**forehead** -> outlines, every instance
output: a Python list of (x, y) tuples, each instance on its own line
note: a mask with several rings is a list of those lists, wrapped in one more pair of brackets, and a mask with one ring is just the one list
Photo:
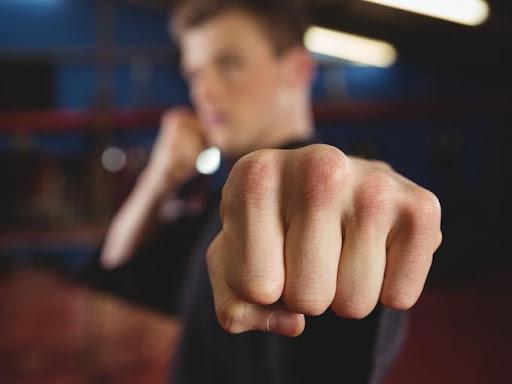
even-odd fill
[(272, 45), (264, 31), (263, 25), (256, 18), (245, 12), (236, 10), (229, 10), (199, 25), (187, 29), (183, 31), (179, 41), (182, 53), (182, 66), (185, 68), (215, 59), (220, 54), (232, 52), (249, 52), (260, 55), (272, 53)]

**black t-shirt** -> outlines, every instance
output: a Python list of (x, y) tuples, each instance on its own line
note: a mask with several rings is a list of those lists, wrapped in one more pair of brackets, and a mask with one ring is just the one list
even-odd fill
[(191, 265), (189, 277), (185, 290), (184, 322), (185, 328), (171, 382), (177, 384), (210, 383), (221, 384), (248, 383), (378, 383), (398, 350), (403, 338), (405, 313), (378, 306), (367, 319), (351, 320), (338, 317), (329, 311), (322, 316), (306, 318), (306, 331), (296, 339), (262, 332), (252, 332), (236, 335), (229, 334), (222, 330), (216, 319), (204, 254), (208, 245), (220, 228), (219, 215), (214, 215), (197, 248)]
[[(224, 181), (200, 177), (185, 185), (180, 192), (186, 207), (195, 206), (189, 202), (200, 200), (201, 210), (184, 209), (179, 218), (162, 225), (129, 263), (113, 271), (105, 271), (95, 266), (92, 279), (97, 286), (114, 292), (128, 299), (167, 313), (181, 312), (184, 328), (176, 359), (173, 363), (170, 380), (174, 384), (264, 384), (268, 383), (291, 384), (314, 383), (378, 383), (396, 354), (404, 338), (406, 313), (402, 311), (392, 311), (379, 305), (367, 318), (360, 320), (351, 320), (338, 317), (329, 311), (318, 317), (307, 317), (305, 333), (295, 339), (262, 332), (250, 332), (237, 335), (228, 334), (218, 324), (215, 314), (211, 288), (207, 272), (205, 256), (207, 247), (221, 228), (219, 213), (220, 190)], [(292, 143), (281, 148), (297, 148), (313, 142)]]
[(201, 230), (209, 219), (211, 215), (218, 207), (218, 182), (206, 177), (197, 177), (186, 183), (178, 192), (176, 197), (169, 201), (170, 208), (167, 217), (160, 217), (156, 227), (130, 260), (121, 266), (111, 270), (106, 270), (101, 267), (99, 260), (103, 243), (96, 251), (90, 263), (81, 274), (84, 281), (91, 284), (97, 289), (103, 290), (135, 303), (166, 314), (177, 315), (181, 306), (180, 301), (182, 297), (182, 285), (186, 279), (185, 272), (194, 246), (199, 240)]

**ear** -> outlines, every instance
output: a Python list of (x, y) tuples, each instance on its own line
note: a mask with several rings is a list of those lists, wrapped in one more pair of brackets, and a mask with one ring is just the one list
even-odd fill
[(314, 76), (315, 70), (315, 66), (314, 61), (309, 51), (303, 46), (297, 46), (285, 53), (283, 57), (283, 79), (286, 83), (286, 85), (293, 88), (304, 87), (309, 88)]

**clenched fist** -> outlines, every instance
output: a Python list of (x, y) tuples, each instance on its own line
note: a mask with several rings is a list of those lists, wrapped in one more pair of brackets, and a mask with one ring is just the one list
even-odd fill
[(384, 163), (348, 157), (335, 147), (319, 144), (293, 150), (260, 150), (243, 157), (235, 164), (224, 187), (221, 205), (222, 229), (208, 249), (207, 258), (217, 317), (221, 326), (230, 333), (258, 330), (293, 336), (301, 334), (305, 325), (304, 315), (319, 315), (330, 308), (339, 316), (359, 319), (368, 315), (379, 302), (394, 309), (408, 309), (416, 302), (423, 288), (431, 265), (433, 254), (441, 242), (441, 207), (435, 195), (401, 176)]
[(133, 257), (155, 224), (155, 218), (162, 202), (168, 197), (169, 193), (177, 190), (184, 182), (195, 174), (196, 170), (195, 166), (197, 157), (206, 145), (199, 121), (192, 111), (184, 108), (177, 108), (169, 111), (163, 116), (160, 129), (147, 166), (139, 177), (133, 190), (113, 220), (108, 230), (105, 242), (101, 255), (101, 263), (106, 268), (116, 268)]
[(178, 184), (182, 183), (195, 174), (195, 170), (196, 159), (200, 152), (206, 148), (206, 144), (202, 134), (199, 121), (192, 111), (185, 108), (175, 108), (164, 115), (161, 122), (161, 127), (156, 142), (152, 151), (148, 167), (153, 173), (164, 179), (169, 179)]

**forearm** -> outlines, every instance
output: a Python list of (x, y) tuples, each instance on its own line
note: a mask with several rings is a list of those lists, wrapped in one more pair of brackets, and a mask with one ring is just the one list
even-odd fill
[(177, 189), (180, 184), (175, 178), (164, 178), (158, 173), (147, 167), (140, 175), (133, 190), (112, 221), (108, 230), (102, 252), (101, 259), (104, 266), (111, 267), (115, 267), (132, 256), (144, 241), (155, 225), (158, 211), (163, 199)]

